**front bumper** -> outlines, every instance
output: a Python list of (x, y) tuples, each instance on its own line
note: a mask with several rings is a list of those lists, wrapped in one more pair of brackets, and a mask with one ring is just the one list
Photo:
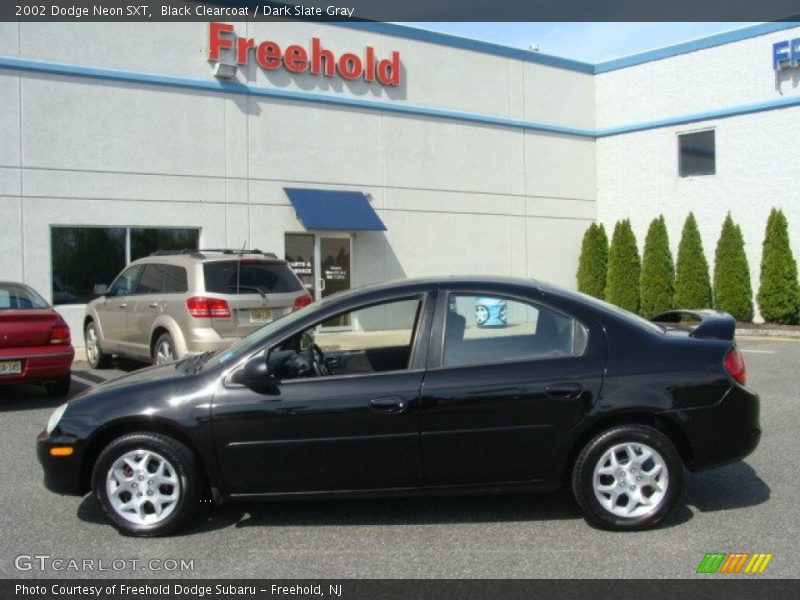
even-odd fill
[[(85, 491), (82, 486), (81, 459), (82, 454), (80, 446), (73, 437), (52, 437), (43, 430), (37, 437), (37, 455), (44, 472), (44, 483), (46, 488), (56, 493), (70, 495), (82, 495)], [(76, 449), (71, 456), (54, 456), (50, 455), (50, 449), (57, 446), (71, 446)]]
[(672, 412), (680, 421), (691, 445), (691, 455), (688, 466), (693, 471), (700, 471), (735, 462), (744, 458), (755, 450), (761, 440), (762, 430), (760, 422), (760, 400), (758, 395), (738, 385), (734, 384), (720, 402), (710, 407)]

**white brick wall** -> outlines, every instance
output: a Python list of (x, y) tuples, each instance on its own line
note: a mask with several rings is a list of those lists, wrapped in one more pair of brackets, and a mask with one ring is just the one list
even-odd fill
[[(683, 222), (689, 211), (695, 212), (712, 274), (714, 253), (723, 220), (728, 210), (743, 230), (754, 292), (758, 290), (761, 249), (767, 218), (772, 206), (781, 207), (788, 219), (795, 258), (800, 257), (800, 183), (796, 158), (800, 153), (800, 141), (796, 133), (800, 106), (602, 138), (596, 142), (598, 219), (610, 230), (618, 219), (630, 217), (641, 251), (649, 221), (663, 213), (668, 225), (672, 250), (676, 254)], [(761, 102), (783, 97), (776, 87), (776, 79), (771, 66), (772, 42), (800, 36), (800, 27), (772, 34), (598, 75), (596, 81), (598, 127), (607, 127), (718, 109), (739, 104)], [(677, 134), (714, 127), (716, 134), (716, 175), (680, 178), (678, 174)], [(780, 89), (784, 95), (800, 93), (800, 72), (796, 70), (780, 75)]]

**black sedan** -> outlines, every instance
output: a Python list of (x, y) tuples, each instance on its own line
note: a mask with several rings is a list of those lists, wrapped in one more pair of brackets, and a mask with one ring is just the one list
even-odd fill
[(94, 493), (112, 524), (125, 533), (146, 536), (164, 534), (187, 522), (198, 503), (291, 497), (552, 490), (569, 483), (589, 524), (626, 531), (654, 525), (670, 511), (680, 496), (684, 465), (694, 472), (735, 461), (752, 452), (760, 440), (759, 397), (745, 388), (745, 367), (735, 343), (733, 318), (713, 312), (671, 312), (651, 322), (581, 294), (528, 280), (504, 278), (413, 279), (342, 292), (271, 323), (226, 349), (137, 372), (88, 390), (54, 412), (37, 443), (48, 489), (69, 494)]

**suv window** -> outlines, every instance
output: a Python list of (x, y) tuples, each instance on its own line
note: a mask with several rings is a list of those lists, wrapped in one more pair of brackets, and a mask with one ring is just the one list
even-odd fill
[(224, 294), (281, 293), (289, 293), (301, 291), (303, 287), (299, 280), (286, 263), (272, 263), (258, 260), (252, 261), (248, 260), (236, 261), (225, 261), (211, 262), (203, 265), (205, 281), (205, 291)]
[(172, 265), (156, 264), (145, 265), (137, 286), (137, 294), (166, 293), (185, 293), (188, 289), (186, 270), (184, 268)]
[(511, 361), (540, 359), (575, 356), (583, 353), (587, 339), (586, 329), (574, 319), (549, 308), (530, 303), (494, 296), (462, 295), (450, 295), (445, 328), (444, 366), (452, 366), (474, 364), (490, 364)]
[(142, 265), (133, 265), (122, 272), (113, 283), (108, 293), (109, 296), (119, 296), (133, 294), (139, 274), (142, 268)]

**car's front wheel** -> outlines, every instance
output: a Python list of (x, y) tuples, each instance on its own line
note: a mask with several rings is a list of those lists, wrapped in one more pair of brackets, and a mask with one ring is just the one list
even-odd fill
[(89, 321), (86, 326), (84, 331), (86, 358), (90, 367), (94, 369), (101, 369), (106, 368), (110, 365), (111, 359), (111, 355), (102, 351), (99, 341), (97, 326), (94, 321)]
[(186, 522), (194, 512), (199, 501), (198, 493), (200, 482), (196, 458), (190, 449), (173, 438), (154, 433), (131, 433), (117, 438), (104, 449), (94, 465), (92, 483), (94, 493), (105, 513), (118, 530), (126, 534), (147, 537), (169, 533)]
[(683, 478), (683, 463), (674, 445), (663, 433), (649, 426), (637, 425), (623, 425), (605, 431), (593, 438), (580, 452), (574, 466), (572, 480), (573, 491), (587, 521), (594, 526), (607, 529), (638, 530), (652, 526), (661, 520), (674, 506), (680, 496)]

